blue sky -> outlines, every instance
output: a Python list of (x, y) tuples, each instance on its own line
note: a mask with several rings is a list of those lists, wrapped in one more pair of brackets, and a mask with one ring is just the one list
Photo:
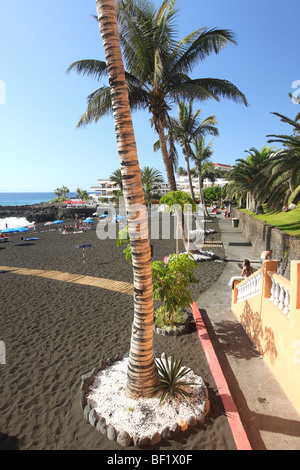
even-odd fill
[[(1, 166), (0, 191), (50, 191), (65, 184), (72, 191), (79, 187), (89, 191), (99, 178), (107, 178), (119, 165), (112, 117), (106, 117), (95, 125), (75, 129), (79, 118), (86, 108), (86, 97), (100, 85), (91, 78), (84, 78), (76, 73), (66, 74), (66, 70), (71, 63), (79, 59), (92, 58), (104, 59), (102, 43), (97, 22), (91, 16), (96, 14), (96, 0), (54, 0), (50, 3), (37, 0), (7, 2), (1, 0), (0, 31), (0, 149)], [(238, 45), (230, 45), (218, 55), (210, 57), (195, 67), (192, 77), (212, 77), (230, 80), (245, 94), (250, 106), (246, 107), (224, 99), (220, 102), (195, 103), (195, 110), (200, 108), (203, 119), (213, 113), (217, 117), (220, 136), (214, 140), (212, 161), (234, 165), (237, 158), (245, 158), (245, 150), (255, 147), (259, 149), (267, 143), (266, 134), (290, 133), (290, 128), (270, 113), (275, 111), (293, 118), (300, 109), (288, 98), (288, 93), (300, 94), (300, 77), (298, 35), (300, 5), (298, 0), (255, 0), (249, 1), (227, 0), (178, 0), (178, 39), (201, 27), (227, 28), (234, 31)], [(148, 165), (161, 171), (166, 176), (160, 153), (153, 153), (153, 143), (158, 139), (150, 125), (148, 111), (132, 114), (141, 168)], [(185, 165), (181, 152), (179, 166)]]

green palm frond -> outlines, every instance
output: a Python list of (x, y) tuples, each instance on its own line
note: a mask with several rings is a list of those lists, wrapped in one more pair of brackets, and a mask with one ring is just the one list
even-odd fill
[(73, 63), (68, 67), (67, 72), (68, 74), (72, 71), (76, 71), (77, 73), (95, 78), (99, 81), (105, 76), (107, 78), (107, 73), (106, 62), (98, 60), (92, 59), (86, 59), (84, 60), (80, 60)]

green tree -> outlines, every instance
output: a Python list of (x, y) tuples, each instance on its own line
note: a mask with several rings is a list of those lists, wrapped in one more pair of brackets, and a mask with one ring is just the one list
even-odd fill
[(203, 192), (204, 198), (207, 203), (211, 203), (215, 201), (216, 201), (222, 197), (222, 192), (223, 194), (222, 188), (219, 186), (211, 186), (213, 187), (208, 187), (203, 190)]
[(80, 199), (84, 201), (88, 201), (90, 197), (89, 196), (87, 191), (85, 190), (83, 190), (79, 188), (77, 188), (75, 192), (76, 192), (76, 198)]
[(152, 263), (153, 289), (154, 299), (162, 302), (168, 316), (168, 321), (170, 321), (173, 326), (174, 323), (174, 315), (176, 310), (179, 309), (189, 308), (192, 302), (191, 284), (199, 282), (194, 275), (194, 271), (197, 267), (197, 263), (188, 255), (184, 253), (180, 255), (172, 255), (167, 266), (166, 267), (163, 261), (156, 261)]
[(249, 155), (244, 159), (238, 159), (228, 177), (228, 183), (225, 190), (225, 196), (230, 199), (235, 198), (241, 203), (242, 199), (246, 200), (246, 207), (249, 209), (258, 213), (262, 211), (262, 201), (264, 203), (265, 195), (258, 191), (258, 187), (264, 187), (267, 181), (266, 172), (266, 168), (270, 165), (271, 158), (274, 154), (274, 148), (269, 148), (265, 145), (260, 151), (255, 148), (245, 151)]
[(182, 176), (186, 176), (187, 175), (187, 171), (182, 167), (180, 167), (182, 166), (178, 167), (177, 172), (178, 177)]
[(170, 125), (172, 129), (172, 133), (176, 142), (179, 142), (186, 162), (186, 168), (189, 181), (190, 191), (193, 200), (195, 203), (195, 197), (192, 183), (192, 179), (190, 167), (190, 159), (192, 156), (192, 150), (191, 146), (194, 139), (203, 139), (207, 134), (218, 135), (218, 129), (215, 127), (217, 123), (215, 116), (210, 116), (201, 122), (200, 115), (201, 110), (199, 108), (194, 114), (193, 109), (193, 101), (191, 100), (188, 104), (182, 101), (178, 102), (178, 118), (170, 118)]
[[(169, 124), (169, 112), (173, 104), (179, 99), (193, 99), (204, 101), (211, 98), (218, 101), (225, 97), (247, 105), (246, 99), (242, 92), (228, 80), (213, 78), (200, 78), (192, 79), (189, 75), (195, 66), (213, 53), (217, 54), (229, 44), (236, 44), (233, 33), (226, 29), (213, 29), (202, 28), (195, 31), (178, 41), (177, 36), (177, 30), (175, 0), (165, 0), (158, 9), (149, 1), (129, 0), (117, 0), (120, 29), (120, 39), (123, 51), (123, 55), (127, 71), (126, 76), (127, 88), (131, 110), (144, 109), (150, 111), (151, 121), (159, 137), (162, 156), (166, 170), (167, 177), (171, 191), (176, 190), (173, 161), (169, 158), (165, 135), (165, 131)], [(79, 120), (78, 126), (96, 122), (103, 116), (111, 112), (111, 96), (110, 87), (103, 85), (89, 96), (87, 109)], [(69, 66), (68, 71), (74, 70), (81, 74), (90, 76), (100, 81), (107, 75), (107, 66), (105, 61), (88, 59), (75, 62)]]
[(150, 166), (145, 166), (141, 171), (142, 184), (143, 184), (145, 198), (148, 208), (149, 208), (154, 192), (158, 187), (157, 187), (156, 183), (162, 182), (164, 181), (161, 172), (153, 168), (148, 167)]
[(117, 169), (111, 174), (109, 178), (111, 182), (112, 182), (119, 185), (120, 187), (120, 191), (123, 192), (123, 187), (122, 176), (121, 169)]
[(271, 113), (279, 117), (283, 123), (293, 126), (292, 135), (268, 135), (269, 138), (268, 143), (280, 143), (283, 148), (274, 154), (273, 158), (271, 158), (266, 173), (265, 184), (257, 189), (258, 196), (267, 198), (267, 205), (269, 209), (281, 209), (282, 205), (288, 205), (299, 200), (300, 186), (300, 113), (296, 115), (294, 120), (278, 113)]
[(67, 194), (71, 193), (70, 192), (70, 190), (65, 186), (61, 186), (63, 187), (57, 188), (54, 192), (54, 193), (58, 198), (58, 200), (63, 201), (67, 199)]
[[(201, 138), (194, 138), (193, 143), (194, 147), (194, 151), (192, 153), (191, 158), (195, 163), (197, 171), (198, 176), (200, 197), (203, 209), (204, 214), (207, 218), (209, 216), (203, 192), (203, 181), (206, 176), (208, 176), (207, 171), (207, 161), (211, 158), (212, 152), (211, 146), (213, 142), (213, 140), (207, 145), (205, 147), (205, 139)], [(213, 171), (212, 167), (210, 171)]]

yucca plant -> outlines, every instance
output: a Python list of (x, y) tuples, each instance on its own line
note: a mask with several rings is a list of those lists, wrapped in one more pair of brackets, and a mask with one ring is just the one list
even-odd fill
[(162, 403), (168, 396), (171, 400), (179, 396), (183, 397), (189, 404), (190, 402), (188, 398), (192, 395), (184, 387), (197, 384), (194, 382), (188, 382), (181, 379), (188, 374), (192, 370), (187, 367), (182, 365), (183, 358), (179, 358), (178, 355), (175, 359), (174, 353), (172, 353), (170, 361), (165, 354), (164, 359), (155, 359), (157, 370), (156, 374), (158, 378), (158, 384), (154, 387), (153, 391), (157, 393), (162, 392), (160, 403)]

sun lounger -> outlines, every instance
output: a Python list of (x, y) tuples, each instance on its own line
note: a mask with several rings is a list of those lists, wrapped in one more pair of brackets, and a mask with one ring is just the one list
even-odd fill
[(10, 240), (10, 238), (6, 237), (1, 238), (3, 237), (0, 238), (0, 243), (9, 242)]
[(25, 238), (21, 237), (21, 240), (25, 241), (38, 240), (40, 239), (35, 237), (29, 238)]

